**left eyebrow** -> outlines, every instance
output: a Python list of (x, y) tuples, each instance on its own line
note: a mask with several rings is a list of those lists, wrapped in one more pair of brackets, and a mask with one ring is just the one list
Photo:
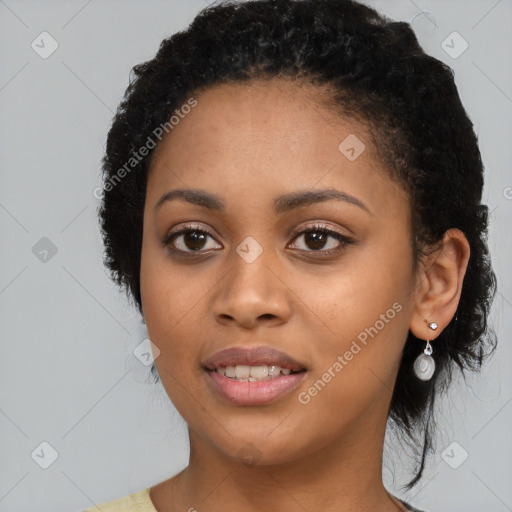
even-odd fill
[(277, 214), (285, 213), (293, 209), (315, 203), (333, 200), (344, 201), (356, 205), (371, 214), (370, 210), (362, 201), (355, 197), (344, 192), (334, 189), (325, 189), (321, 190), (314, 190), (300, 191), (289, 194), (278, 196), (274, 202), (274, 209)]
[[(282, 214), (297, 208), (316, 203), (332, 200), (344, 201), (357, 206), (371, 214), (370, 210), (362, 201), (355, 197), (344, 192), (334, 189), (324, 189), (322, 190), (313, 190), (299, 191), (278, 196), (274, 200), (274, 212), (277, 214)], [(192, 204), (213, 210), (222, 211), (226, 211), (226, 205), (221, 197), (199, 189), (175, 189), (163, 195), (158, 201), (155, 206), (156, 211), (163, 203), (178, 199), (184, 200)]]

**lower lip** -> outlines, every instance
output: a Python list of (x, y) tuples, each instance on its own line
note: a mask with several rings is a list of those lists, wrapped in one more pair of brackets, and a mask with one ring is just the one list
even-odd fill
[(305, 376), (306, 371), (282, 376), (266, 380), (252, 382), (235, 380), (222, 375), (214, 371), (206, 371), (209, 377), (209, 381), (216, 392), (223, 398), (232, 404), (242, 406), (254, 406), (268, 404), (272, 403), (280, 399), (297, 387)]

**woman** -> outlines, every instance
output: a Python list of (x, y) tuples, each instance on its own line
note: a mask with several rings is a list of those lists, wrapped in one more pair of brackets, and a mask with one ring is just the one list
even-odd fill
[(450, 381), (453, 369), (477, 369), (496, 344), (487, 330), (487, 319), (496, 285), (486, 246), (487, 207), (481, 204), (483, 167), (473, 127), (461, 103), (450, 68), (424, 53), (407, 23), (389, 21), (370, 8), (350, 0), (265, 0), (221, 4), (201, 11), (188, 29), (163, 41), (155, 58), (138, 66), (109, 133), (104, 164), (104, 192), (100, 215), (106, 250), (105, 262), (115, 281), (129, 292), (146, 323), (155, 359), (154, 374), (189, 427), (190, 464), (178, 474), (143, 491), (99, 506), (103, 510), (176, 511), (193, 510), (374, 511), (418, 510), (389, 493), (382, 483), (382, 450), (387, 423), (416, 442), (418, 465), (406, 487), (411, 489), (422, 476), (427, 454), (431, 451), (434, 400)]

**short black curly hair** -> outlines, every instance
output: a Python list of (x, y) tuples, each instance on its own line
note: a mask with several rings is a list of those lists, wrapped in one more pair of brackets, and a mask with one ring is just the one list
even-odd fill
[(390, 406), (389, 419), (420, 447), (414, 476), (405, 487), (411, 489), (422, 476), (427, 453), (432, 450), (433, 409), (436, 392), (445, 389), (455, 368), (477, 370), (496, 347), (496, 338), (487, 321), (497, 286), (487, 248), (488, 208), (481, 203), (483, 183), (483, 166), (473, 126), (461, 103), (450, 67), (423, 52), (409, 24), (388, 19), (369, 7), (352, 0), (255, 0), (242, 2), (225, 1), (203, 9), (186, 29), (163, 41), (154, 59), (133, 67), (131, 80), (110, 128), (102, 167), (104, 184), (99, 213), (102, 234), (105, 246), (104, 261), (114, 281), (127, 291), (143, 314), (139, 279), (145, 195), (152, 148), (144, 158), (133, 159), (141, 147), (147, 147), (156, 127), (165, 125), (173, 113), (193, 95), (214, 85), (280, 78), (306, 81), (319, 87), (329, 86), (331, 107), (346, 116), (365, 122), (371, 133), (373, 144), (390, 174), (411, 195), (413, 245), (415, 262), (451, 228), (460, 228), (469, 242), (471, 254), (456, 315), (436, 340), (436, 370), (432, 380), (425, 382), (415, 378), (411, 367), (424, 346), (412, 334), (408, 335)]

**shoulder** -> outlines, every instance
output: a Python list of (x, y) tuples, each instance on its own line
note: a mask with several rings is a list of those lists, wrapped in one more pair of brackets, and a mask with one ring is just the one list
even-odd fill
[(84, 512), (96, 512), (100, 510), (103, 512), (125, 512), (129, 510), (132, 512), (157, 512), (153, 505), (153, 504), (149, 495), (150, 487), (139, 492), (128, 495), (119, 499), (114, 500), (102, 503), (83, 511)]

